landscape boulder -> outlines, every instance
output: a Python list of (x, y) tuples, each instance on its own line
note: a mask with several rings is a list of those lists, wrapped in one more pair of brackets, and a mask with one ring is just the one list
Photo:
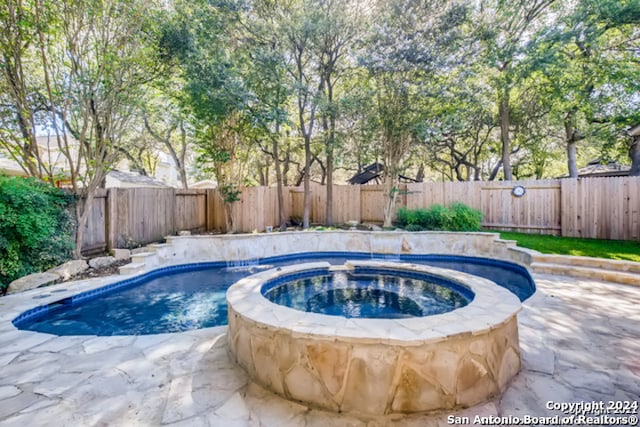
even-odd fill
[(51, 269), (46, 272), (49, 273), (56, 274), (65, 280), (67, 280), (73, 276), (83, 272), (89, 268), (89, 266), (86, 261), (82, 260), (72, 260)]
[(106, 256), (104, 257), (98, 257), (94, 258), (89, 261), (89, 266), (92, 268), (96, 269), (110, 266), (116, 262), (116, 258), (112, 256)]
[(47, 272), (42, 273), (36, 273), (25, 276), (10, 283), (7, 290), (7, 295), (24, 291), (52, 284), (60, 279), (60, 275)]

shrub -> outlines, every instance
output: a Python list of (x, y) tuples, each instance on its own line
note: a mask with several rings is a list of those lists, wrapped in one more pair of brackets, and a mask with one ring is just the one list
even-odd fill
[(408, 224), (405, 228), (406, 231), (415, 232), (420, 231), (424, 231), (424, 229), (421, 225), (415, 224)]
[(438, 230), (449, 231), (452, 220), (452, 214), (450, 210), (446, 207), (442, 205), (437, 204), (432, 206), (427, 210), (427, 214), (424, 223), (422, 224), (426, 229), (433, 230)]
[(478, 210), (471, 208), (460, 202), (454, 202), (449, 207), (453, 214), (453, 218), (451, 226), (451, 231), (477, 231), (481, 230), (481, 225), (483, 217), (482, 213)]
[(422, 225), (426, 224), (429, 220), (429, 211), (425, 209), (420, 208), (416, 209), (408, 209), (404, 207), (398, 208), (397, 217), (397, 224), (402, 227), (405, 227), (409, 225)]
[(447, 231), (477, 231), (481, 229), (482, 213), (459, 202), (455, 202), (448, 207), (439, 204), (433, 205), (428, 209), (419, 208), (415, 209), (400, 208), (398, 211), (398, 225), (409, 231), (436, 230)]
[(397, 222), (399, 226), (404, 227), (410, 224), (412, 224), (411, 220), (411, 216), (413, 211), (408, 209), (405, 207), (400, 207), (397, 212)]
[(0, 176), (0, 289), (4, 290), (10, 282), (24, 275), (50, 268), (71, 258), (73, 247), (73, 220), (67, 209), (73, 201), (73, 197), (55, 188), (34, 179)]

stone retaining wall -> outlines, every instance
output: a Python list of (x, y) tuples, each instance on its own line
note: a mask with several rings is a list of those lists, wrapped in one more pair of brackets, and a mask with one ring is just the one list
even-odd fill
[(405, 254), (443, 254), (462, 255), (497, 258), (515, 262), (527, 266), (531, 256), (515, 247), (515, 242), (500, 240), (498, 234), (494, 233), (413, 232), (393, 231), (374, 232), (360, 231), (305, 231), (231, 235), (175, 236), (167, 237), (167, 244), (152, 245), (155, 253), (155, 259), (146, 261), (147, 269), (159, 265), (163, 266), (195, 262), (248, 260), (280, 255), (294, 254), (302, 252), (331, 251), (345, 251), (378, 253), (394, 255)]

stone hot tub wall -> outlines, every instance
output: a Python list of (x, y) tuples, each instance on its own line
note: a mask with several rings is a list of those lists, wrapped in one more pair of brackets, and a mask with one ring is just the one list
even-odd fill
[[(396, 413), (407, 413), (467, 407), (486, 400), (502, 392), (520, 367), (520, 357), (516, 315), (521, 305), (514, 295), (489, 281), (461, 273), (430, 267), (410, 265), (414, 269), (450, 277), (471, 287), (477, 295), (468, 306), (441, 315), (404, 319), (346, 319), (342, 317), (306, 313), (270, 303), (259, 291), (263, 283), (276, 275), (301, 270), (304, 266), (285, 267), (279, 272), (269, 271), (244, 279), (229, 290), (229, 340), (231, 351), (239, 365), (245, 369), (251, 378), (266, 388), (288, 399), (319, 408), (368, 416)], [(390, 265), (376, 262), (352, 262), (356, 265)], [(326, 265), (321, 262), (306, 265)]]

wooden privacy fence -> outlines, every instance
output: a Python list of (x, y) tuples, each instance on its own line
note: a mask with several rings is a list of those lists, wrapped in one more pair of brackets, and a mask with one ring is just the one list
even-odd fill
[(222, 214), (221, 202), (216, 203), (217, 198), (212, 193), (216, 190), (178, 190), (170, 188), (112, 188), (107, 190), (99, 189), (93, 201), (92, 211), (84, 235), (83, 253), (99, 252), (107, 249), (133, 247), (160, 240), (181, 230), (202, 231), (210, 230), (224, 223), (224, 219), (214, 213)]
[[(574, 179), (500, 182), (456, 182), (418, 183), (402, 185), (397, 200), (397, 207), (426, 208), (434, 204), (448, 204), (458, 201), (484, 212), (484, 228), (579, 237), (624, 240), (640, 240), (640, 177)], [(202, 231), (225, 231), (224, 208), (216, 189), (183, 190), (146, 188), (113, 188), (108, 190), (100, 190), (95, 197), (91, 216), (85, 232), (83, 251), (88, 252), (120, 247), (131, 247), (160, 240), (181, 230)], [(333, 212), (335, 224), (349, 221), (381, 223), (383, 219), (384, 190), (382, 185), (349, 186), (334, 186)], [(275, 187), (250, 187), (242, 189), (241, 200), (233, 205), (234, 222), (238, 232), (264, 231), (267, 226), (278, 226), (277, 191)], [(324, 224), (326, 220), (326, 188), (319, 185), (312, 185), (310, 219), (312, 223)], [(286, 218), (302, 217), (304, 193), (301, 187), (286, 187), (284, 193)], [(527, 191), (523, 197), (515, 197), (511, 192), (516, 185), (523, 185)]]

